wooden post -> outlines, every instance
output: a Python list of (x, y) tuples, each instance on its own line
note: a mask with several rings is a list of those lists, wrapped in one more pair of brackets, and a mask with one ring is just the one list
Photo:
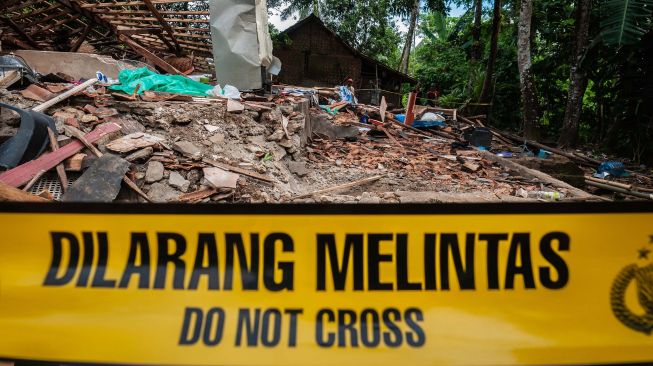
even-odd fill
[(417, 92), (411, 92), (409, 95), (407, 110), (405, 120), (405, 124), (408, 126), (412, 126), (415, 118), (414, 112), (414, 108), (416, 103)]

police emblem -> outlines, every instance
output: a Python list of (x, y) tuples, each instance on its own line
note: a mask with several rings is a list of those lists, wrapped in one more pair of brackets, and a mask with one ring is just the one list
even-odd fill
[[(611, 294), (611, 304), (612, 310), (617, 319), (626, 326), (636, 331), (649, 335), (653, 332), (653, 263), (643, 266), (636, 264), (632, 264), (627, 266), (620, 271), (612, 285)], [(637, 293), (637, 298), (641, 307), (644, 311), (644, 314), (637, 314), (630, 308), (626, 302), (626, 292), (628, 288), (634, 282)], [(639, 260), (647, 260), (651, 250), (645, 248), (639, 249)], [(653, 243), (653, 237), (652, 235), (650, 244)]]

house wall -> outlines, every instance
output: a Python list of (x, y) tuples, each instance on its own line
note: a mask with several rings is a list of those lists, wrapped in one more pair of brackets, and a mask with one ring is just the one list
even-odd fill
[(359, 85), (361, 81), (361, 71), (362, 61), (357, 57), (332, 34), (315, 22), (310, 22), (288, 34), (292, 42), (290, 46), (274, 50), (274, 54), (284, 63), (278, 80), (282, 83), (301, 86), (331, 86), (342, 85), (348, 76), (354, 79), (355, 85)]

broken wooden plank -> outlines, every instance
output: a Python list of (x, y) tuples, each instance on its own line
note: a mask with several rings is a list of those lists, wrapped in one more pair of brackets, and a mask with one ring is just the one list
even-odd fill
[(87, 155), (83, 153), (78, 153), (80, 154), (76, 154), (68, 159), (64, 161), (64, 168), (68, 171), (79, 172), (83, 170), (83, 166), (84, 160), (87, 156)]
[(133, 49), (134, 51), (153, 63), (165, 71), (171, 74), (181, 74), (181, 72), (168, 63), (140, 45), (133, 40), (129, 37), (122, 34), (119, 35), (119, 39)]
[(20, 73), (16, 70), (13, 70), (5, 72), (4, 71), (3, 75), (0, 75), (0, 88), (6, 89), (21, 79), (21, 77)]
[(254, 172), (244, 169), (225, 164), (206, 158), (204, 158), (203, 161), (205, 163), (221, 169), (229, 171), (247, 176), (267, 182), (274, 183), (274, 181), (270, 178)]
[(339, 191), (371, 183), (379, 180), (385, 177), (385, 175), (379, 175), (370, 177), (360, 180), (340, 185), (328, 188), (297, 196), (293, 197), (293, 199), (298, 199), (305, 198), (317, 195)]
[(90, 86), (91, 86), (98, 82), (97, 78), (92, 78), (81, 84), (63, 93), (32, 109), (37, 112), (43, 112), (49, 108), (70, 97), (78, 93), (83, 91)]
[(181, 195), (178, 199), (179, 202), (187, 202), (192, 203), (199, 202), (214, 195), (218, 193), (218, 189), (214, 188), (208, 188), (201, 190)]
[[(74, 155), (84, 148), (84, 144), (78, 141), (74, 141), (62, 147), (57, 151), (41, 155), (38, 159), (28, 162), (10, 170), (0, 174), (0, 181), (14, 187), (18, 187), (28, 182), (41, 170), (49, 170), (55, 167), (66, 159)], [(100, 126), (93, 131), (84, 136), (86, 140), (92, 143), (111, 133), (119, 131), (121, 127), (114, 123), (109, 123)]]
[(98, 158), (96, 162), (78, 179), (62, 197), (62, 202), (103, 202), (108, 203), (114, 201), (120, 191), (123, 178), (129, 169), (130, 163), (123, 159), (115, 155), (106, 154)]
[(9, 201), (12, 202), (49, 202), (49, 200), (39, 197), (23, 191), (0, 181), (0, 201), (5, 202)]

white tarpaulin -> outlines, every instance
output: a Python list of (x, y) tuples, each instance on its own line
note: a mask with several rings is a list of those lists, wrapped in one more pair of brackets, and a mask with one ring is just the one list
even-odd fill
[(261, 67), (265, 67), (269, 73), (276, 74), (280, 71), (280, 61), (272, 55), (272, 43), (268, 28), (267, 5), (266, 0), (210, 0), (210, 20), (213, 49), (217, 80), (218, 84), (235, 86), (240, 90), (260, 89), (262, 85), (262, 78)]

